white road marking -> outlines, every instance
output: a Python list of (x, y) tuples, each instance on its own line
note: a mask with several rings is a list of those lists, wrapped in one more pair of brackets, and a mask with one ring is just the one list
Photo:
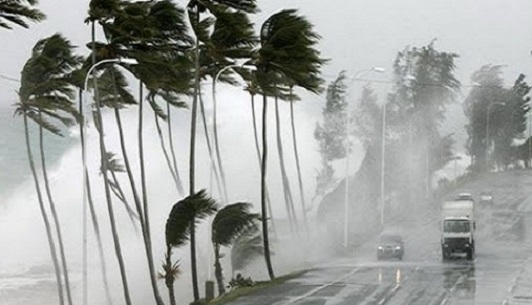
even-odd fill
[(339, 282), (352, 275), (359, 271), (362, 268), (360, 267), (354, 269), (348, 273), (332, 281), (331, 282), (315, 288), (308, 292), (285, 303), (286, 305), (293, 304), (308, 297), (321, 290), (327, 287), (332, 286), (339, 283)]

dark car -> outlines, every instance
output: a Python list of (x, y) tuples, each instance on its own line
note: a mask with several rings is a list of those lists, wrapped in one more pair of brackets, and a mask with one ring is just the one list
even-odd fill
[(377, 259), (379, 260), (389, 258), (396, 258), (402, 261), (404, 254), (404, 243), (401, 235), (393, 233), (383, 233), (380, 237), (377, 252)]

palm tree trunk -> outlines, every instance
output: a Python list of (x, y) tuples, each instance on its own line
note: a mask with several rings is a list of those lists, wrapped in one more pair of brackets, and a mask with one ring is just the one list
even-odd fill
[(199, 97), (200, 111), (201, 113), (205, 136), (208, 150), (211, 163), (211, 168), (214, 174), (215, 179), (218, 191), (220, 195), (220, 197), (224, 197), (220, 181), (220, 179), (216, 166), (214, 157), (212, 151), (211, 143), (206, 120), (205, 109), (201, 93), (201, 89), (200, 87)]
[(190, 231), (190, 245), (192, 277), (194, 298), (195, 303), (199, 300), (199, 291), (198, 287), (197, 270), (196, 252), (195, 237), (195, 220), (189, 225), (191, 226)]
[(297, 220), (294, 209), (292, 196), (284, 162), (284, 157), (281, 137), (280, 126), (279, 108), (278, 103), (278, 99), (276, 95), (275, 100), (275, 105), (276, 127), (277, 145), (279, 157), (281, 171), (285, 202), (289, 218), (290, 228), (294, 234), (294, 228), (296, 232), (298, 231), (297, 224)]
[(266, 197), (267, 155), (268, 150), (267, 149), (267, 99), (266, 95), (263, 95), (263, 107), (262, 130), (262, 140), (263, 148), (262, 152), (261, 177), (261, 214), (263, 237), (264, 251), (266, 264), (269, 276), (272, 281), (275, 277), (272, 266), (270, 253), (268, 233), (268, 225), (267, 220), (268, 220), (266, 204)]
[[(155, 300), (157, 305), (165, 305), (161, 297), (158, 289), (154, 266), (151, 239), (150, 229), (148, 208), (147, 191), (145, 175), (144, 153), (143, 146), (143, 86), (142, 81), (139, 81), (139, 114), (138, 135), (139, 155), (140, 163), (141, 181), (142, 195), (143, 211), (140, 207), (140, 199), (137, 205), (137, 209), (139, 209), (139, 216), (142, 215), (141, 220), (141, 227), (143, 234), (146, 254), (148, 263), (148, 267), (150, 275), (150, 279)], [(134, 183), (132, 179), (133, 175), (130, 175), (130, 182), (134, 190)], [(122, 144), (123, 152), (125, 156), (125, 146)], [(136, 198), (138, 198), (137, 194)]]
[[(195, 192), (195, 145), (196, 127), (197, 109), (200, 79), (200, 75), (199, 71), (200, 67), (199, 60), (199, 40), (197, 37), (194, 53), (194, 91), (191, 115), (191, 125), (189, 163), (189, 195), (193, 195)], [(190, 245), (191, 253), (192, 275), (192, 281), (194, 301), (197, 302), (199, 299), (199, 291), (197, 279), (196, 261), (195, 252), (194, 222), (191, 226), (191, 241)], [(194, 13), (196, 16), (196, 20), (199, 22), (200, 15), (198, 7)]]
[(25, 132), (26, 146), (28, 158), (34, 181), (37, 193), (40, 211), (43, 219), (47, 236), (48, 243), (50, 250), (56, 278), (59, 300), (60, 305), (65, 305), (64, 299), (60, 269), (55, 246), (48, 217), (45, 209), (37, 175), (34, 162), (30, 144), (28, 128), (27, 116), (25, 110), (23, 110), (24, 126)]
[(170, 149), (174, 168), (174, 171), (176, 175), (178, 192), (181, 197), (185, 197), (185, 193), (183, 188), (183, 184), (180, 177), (177, 164), (176, 156), (174, 148), (173, 139), (171, 120), (171, 112), (170, 103), (167, 102), (167, 123), (169, 142)]
[[(251, 95), (252, 115), (253, 128), (254, 132), (255, 145), (259, 164), (259, 168), (261, 168), (262, 161), (261, 159), (260, 148), (259, 144), (257, 126), (256, 122), (255, 105), (254, 94), (249, 94)], [(276, 234), (275, 223), (272, 210), (269, 192), (266, 185), (265, 195), (266, 203), (267, 201), (268, 212), (270, 216), (271, 222), (272, 231), (275, 238)]]
[[(56, 230), (57, 237), (58, 241), (62, 267), (68, 304), (72, 305), (72, 297), (70, 287), (70, 283), (67, 264), (64, 248), (61, 229), (59, 220), (53, 199), (51, 193), (46, 167), (46, 163), (44, 151), (43, 138), (43, 128), (41, 125), (39, 128), (39, 140), (41, 160), (44, 181), (46, 193), (49, 204), (50, 210), (52, 215)], [(42, 114), (39, 110), (39, 118), (42, 119)]]
[(168, 153), (165, 146), (164, 139), (161, 128), (159, 122), (157, 114), (154, 111), (154, 118), (158, 135), (160, 142), (161, 148), (165, 157), (166, 162), (172, 177), (177, 189), (179, 190), (179, 185), (176, 174)]
[(214, 244), (215, 266), (214, 264), (215, 270), (215, 275), (217, 282), (219, 296), (223, 295), (225, 292), (225, 288), (223, 280), (223, 273), (220, 261), (220, 247), (218, 244)]
[(131, 300), (130, 298), (126, 272), (121, 249), (120, 241), (117, 230), (114, 214), (108, 177), (108, 163), (104, 138), (104, 126), (98, 97), (96, 97), (96, 112), (100, 128), (99, 135), (100, 155), (102, 163), (102, 172), (107, 205), (113, 240), (116, 257), (119, 265), (123, 288), (125, 301), (127, 305), (131, 305)]
[(292, 87), (290, 87), (290, 109), (291, 123), (293, 139), (295, 159), (296, 161), (296, 166), (298, 175), (298, 179), (300, 194), (302, 212), (304, 221), (304, 225), (307, 232), (307, 234), (309, 229), (308, 225), (306, 212), (305, 193), (304, 194), (302, 179), (298, 152), (296, 135), (294, 111), (293, 107), (294, 103), (292, 99)]
[(213, 93), (213, 135), (215, 147), (216, 155), (220, 172), (222, 183), (224, 194), (225, 204), (229, 203), (228, 202), (227, 186), (227, 182), (225, 178), (225, 173), (223, 167), (219, 146), (218, 134), (217, 129), (217, 108), (215, 88), (216, 84), (213, 77), (213, 83), (212, 87)]
[(167, 268), (165, 276), (165, 283), (168, 289), (170, 304), (171, 305), (176, 305), (175, 294), (173, 285), (175, 280), (174, 275), (172, 272), (172, 263), (171, 259), (172, 251), (172, 247), (168, 245), (167, 244), (166, 264)]
[[(90, 181), (87, 168), (86, 159), (85, 128), (86, 122), (83, 110), (83, 91), (79, 89), (79, 113), (81, 117), (80, 132), (82, 155), (84, 180), (86, 189), (86, 194), (93, 227), (97, 243), (102, 275), (102, 281), (104, 285), (105, 294), (107, 300), (107, 304), (112, 305), (112, 301), (110, 293), (109, 286), (107, 279), (107, 272), (105, 259), (103, 250), (103, 246), (97, 215), (95, 211), (92, 196)], [(86, 262), (84, 262), (83, 299), (84, 305), (87, 305), (86, 276)], [(84, 253), (86, 253), (86, 239), (84, 242)], [(84, 210), (87, 207), (83, 207)]]

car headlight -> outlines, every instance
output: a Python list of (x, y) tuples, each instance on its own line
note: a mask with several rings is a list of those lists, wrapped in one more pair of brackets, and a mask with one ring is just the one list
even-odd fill
[(383, 248), (384, 247), (380, 246), (379, 245), (378, 250), (382, 250)]
[(396, 246), (395, 248), (396, 250), (400, 250), (402, 248), (400, 246)]

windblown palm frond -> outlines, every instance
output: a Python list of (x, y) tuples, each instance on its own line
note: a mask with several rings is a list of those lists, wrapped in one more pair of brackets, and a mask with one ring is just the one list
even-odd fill
[(200, 191), (174, 204), (167, 220), (165, 233), (166, 239), (166, 244), (174, 247), (178, 247), (184, 245), (190, 237), (190, 231), (191, 225), (215, 213), (217, 209), (217, 204), (215, 200), (208, 196), (205, 190)]
[(200, 12), (204, 12), (209, 9), (212, 13), (213, 6), (218, 5), (222, 5), (234, 9), (242, 11), (249, 13), (254, 13), (258, 11), (257, 5), (256, 4), (256, 0), (201, 0), (203, 1), (195, 0), (190, 0), (187, 6), (189, 10), (193, 8), (198, 10)]
[(102, 106), (106, 106), (112, 108), (116, 108), (120, 109), (123, 108), (127, 105), (136, 105), (136, 100), (127, 88), (128, 84), (124, 75), (115, 65), (110, 65), (105, 67), (104, 71), (98, 78), (98, 86), (100, 102)]
[(104, 21), (113, 17), (119, 10), (121, 6), (122, 1), (118, 0), (91, 0), (89, 4), (89, 9), (88, 13), (89, 17), (86, 20), (86, 22), (95, 21), (97, 20)]
[(231, 265), (233, 271), (237, 270), (241, 270), (251, 263), (256, 258), (264, 255), (264, 249), (261, 234), (258, 228), (254, 227), (250, 227), (240, 235), (235, 241), (231, 249)]
[(30, 58), (26, 63), (21, 73), (21, 85), (19, 91), (20, 101), (26, 106), (22, 108), (27, 112), (28, 117), (32, 119), (35, 123), (54, 134), (58, 135), (62, 135), (61, 128), (53, 122), (56, 121), (65, 126), (71, 126), (79, 116), (73, 102), (74, 96), (74, 91), (69, 81), (69, 74), (78, 67), (81, 62), (81, 57), (74, 55), (73, 51), (74, 47), (66, 38), (59, 34), (55, 34), (47, 38), (38, 41), (34, 47)]
[[(327, 61), (320, 57), (320, 53), (315, 47), (321, 37), (313, 30), (313, 25), (305, 17), (298, 15), (297, 10), (291, 9), (287, 9), (271, 16), (262, 26), (260, 32), (260, 41), (261, 45), (260, 49), (256, 52), (254, 61), (258, 69), (258, 73), (264, 74), (259, 79), (264, 87), (271, 87), (275, 78), (271, 73), (278, 73), (282, 75), (282, 79), (290, 80), (293, 85), (301, 87), (312, 92), (317, 93), (321, 91), (321, 85), (323, 82), (320, 76), (320, 68)], [(270, 83), (263, 83), (266, 81)]]
[(247, 231), (251, 227), (256, 227), (260, 214), (250, 213), (251, 203), (241, 202), (238, 203), (230, 204), (221, 209), (216, 215), (212, 223), (212, 243), (224, 246), (229, 246), (242, 234)]
[(2, 0), (0, 3), (0, 27), (7, 29), (12, 29), (11, 23), (25, 28), (29, 28), (27, 21), (38, 22), (42, 21), (47, 17), (39, 10), (33, 7), (39, 2), (36, 0)]

